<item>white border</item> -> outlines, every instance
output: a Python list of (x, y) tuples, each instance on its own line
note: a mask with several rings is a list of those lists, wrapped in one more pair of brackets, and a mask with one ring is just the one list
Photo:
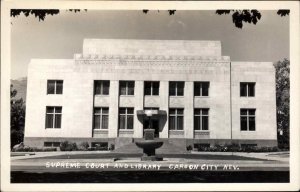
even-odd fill
[[(17, 1), (9, 1), (1, 2), (1, 85), (1, 191), (53, 191), (55, 190), (64, 191), (157, 191), (221, 191), (228, 190), (232, 191), (243, 190), (247, 191), (260, 190), (276, 191), (283, 190), (299, 190), (299, 127), (300, 123), (299, 119), (300, 115), (299, 110), (300, 109), (299, 96), (300, 89), (299, 82), (300, 73), (299, 50), (299, 1), (268, 1), (264, 2), (260, 1), (251, 1), (247, 2), (229, 1), (213, 2), (203, 1), (199, 2), (165, 1), (140, 2), (134, 1), (120, 2), (122, 1), (104, 1), (100, 2), (96, 1), (46, 1), (46, 0), (32, 1), (28, 0), (24, 1)], [(206, 183), (181, 184), (90, 184), (10, 184), (10, 154), (9, 149), (10, 115), (9, 111), (10, 105), (10, 47), (10, 26), (10, 8), (28, 8), (67, 9), (130, 10), (154, 9), (167, 10), (173, 9), (180, 10), (198, 10), (235, 9), (253, 9), (266, 10), (291, 9), (290, 18), (290, 41), (291, 81), (291, 101), (290, 105), (291, 113), (290, 133), (291, 137), (291, 151), (290, 164), (291, 170), (290, 183), (276, 183), (268, 184), (264, 183), (240, 184), (228, 183), (220, 184), (204, 184)]]

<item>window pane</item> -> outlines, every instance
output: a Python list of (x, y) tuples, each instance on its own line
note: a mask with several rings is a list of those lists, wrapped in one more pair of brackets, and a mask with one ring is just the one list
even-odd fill
[(102, 124), (101, 128), (104, 129), (108, 129), (108, 115), (103, 115), (102, 118)]
[(194, 109), (194, 115), (200, 115), (200, 109)]
[(133, 114), (134, 113), (134, 109), (132, 108), (127, 108), (127, 114)]
[(53, 116), (55, 116), (51, 114), (47, 114), (46, 117), (46, 128), (53, 128)]
[(183, 130), (183, 116), (178, 116), (177, 119), (177, 130)]
[(247, 129), (247, 117), (241, 117), (241, 129), (242, 131), (246, 131)]
[(61, 128), (61, 114), (57, 115), (55, 115), (55, 128)]
[(248, 96), (254, 97), (255, 95), (255, 84), (253, 83), (249, 83), (248, 86)]
[(120, 84), (120, 95), (126, 95), (126, 82), (121, 81)]
[(129, 81), (128, 84), (128, 95), (134, 95), (134, 82), (133, 81)]
[(200, 96), (200, 83), (199, 82), (195, 82), (194, 85), (194, 96)]
[(255, 117), (249, 117), (249, 131), (255, 131)]
[(97, 95), (101, 94), (101, 82), (99, 81), (95, 81), (95, 95)]
[(202, 119), (202, 130), (208, 130), (208, 120), (209, 122), (208, 116), (203, 116)]
[(94, 111), (94, 113), (98, 114), (101, 113), (101, 108), (95, 108)]
[(55, 113), (61, 113), (62, 112), (62, 108), (60, 107), (55, 107)]
[(44, 142), (44, 147), (52, 147), (52, 142)]
[(126, 112), (126, 108), (120, 108), (119, 110), (119, 114), (125, 114)]
[(100, 127), (100, 115), (94, 115), (94, 127), (95, 129), (99, 129)]
[(102, 114), (108, 114), (109, 113), (109, 109), (107, 108), (102, 108)]
[(194, 119), (194, 130), (200, 130), (200, 116), (195, 116)]
[(183, 109), (177, 109), (177, 114), (183, 114)]
[(208, 109), (202, 109), (202, 115), (208, 115)]
[(243, 83), (240, 83), (240, 96), (247, 96), (247, 84)]
[(177, 85), (177, 95), (179, 96), (183, 96), (184, 94), (184, 82), (178, 82)]
[(202, 96), (208, 96), (209, 94), (209, 83), (207, 82), (203, 82), (202, 85)]
[(144, 85), (144, 94), (147, 95), (151, 95), (151, 82), (145, 82)]
[(255, 115), (255, 109), (249, 109), (249, 115)]
[(177, 110), (173, 109), (169, 109), (169, 113), (171, 114), (175, 114), (175, 111)]
[(125, 115), (120, 115), (119, 125), (119, 129), (125, 129)]
[(103, 81), (103, 95), (109, 95), (109, 91), (110, 83), (109, 81)]
[(175, 130), (175, 117), (174, 116), (170, 116), (169, 119), (169, 129), (171, 130)]
[(133, 116), (132, 115), (128, 115), (127, 118), (127, 129), (133, 129)]
[(54, 94), (55, 86), (55, 81), (51, 80), (48, 80), (47, 83), (47, 94)]
[(153, 82), (153, 83), (152, 86), (153, 84), (152, 90), (153, 88), (152, 92), (152, 95), (159, 95), (159, 82)]
[(56, 94), (62, 94), (63, 92), (63, 81), (56, 81)]
[(247, 115), (247, 110), (245, 109), (241, 109), (240, 112), (241, 115)]
[(169, 85), (169, 95), (172, 96), (176, 96), (176, 83), (174, 82), (170, 82)]
[(46, 110), (47, 113), (54, 113), (54, 107), (47, 107)]

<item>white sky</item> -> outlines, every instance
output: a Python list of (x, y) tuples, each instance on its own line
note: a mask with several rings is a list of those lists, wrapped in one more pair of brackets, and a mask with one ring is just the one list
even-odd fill
[(268, 61), (275, 62), (289, 57), (289, 16), (281, 17), (274, 11), (261, 11), (262, 15), (261, 20), (255, 25), (246, 23), (242, 29), (237, 28), (233, 25), (231, 15), (218, 15), (213, 11), (176, 11), (175, 15), (169, 16), (167, 11), (151, 11), (144, 15), (141, 10), (135, 11), (95, 11), (89, 10), (86, 12), (81, 12), (77, 13), (62, 11), (59, 15), (47, 16), (45, 20), (39, 22), (34, 16), (26, 17), (22, 15), (11, 19), (11, 44), (12, 48), (11, 53), (11, 78), (14, 79), (27, 76), (27, 67), (31, 58), (55, 59), (72, 59), (74, 53), (81, 53), (83, 40), (85, 38), (151, 39), (186, 40), (220, 40), (222, 43), (222, 55), (226, 56), (230, 56), (232, 61)]

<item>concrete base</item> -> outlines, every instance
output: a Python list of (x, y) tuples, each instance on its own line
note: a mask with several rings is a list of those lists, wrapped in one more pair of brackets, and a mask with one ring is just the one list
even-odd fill
[(141, 159), (141, 161), (161, 161), (164, 159), (162, 157), (152, 156), (142, 156)]

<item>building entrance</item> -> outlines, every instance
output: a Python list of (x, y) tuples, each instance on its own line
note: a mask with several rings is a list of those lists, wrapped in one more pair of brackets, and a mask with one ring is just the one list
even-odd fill
[(159, 136), (159, 119), (152, 119), (150, 120), (146, 118), (147, 119), (144, 119), (143, 127), (144, 129), (148, 129), (150, 128), (155, 130), (154, 135), (154, 137), (158, 138)]

